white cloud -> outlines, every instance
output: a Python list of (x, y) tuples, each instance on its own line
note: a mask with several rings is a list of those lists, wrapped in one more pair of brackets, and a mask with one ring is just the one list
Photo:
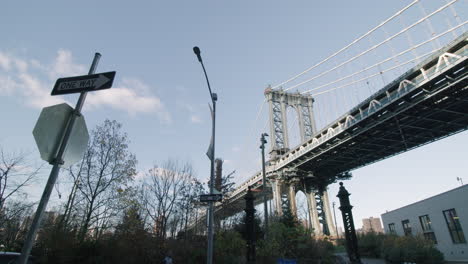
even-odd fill
[(196, 107), (192, 105), (179, 101), (178, 100), (177, 105), (189, 113), (189, 118), (190, 122), (196, 124), (203, 123), (203, 119), (201, 117), (199, 113), (200, 111), (197, 109), (200, 107)]
[(25, 97), (27, 104), (33, 107), (40, 108), (52, 105), (61, 103), (66, 102), (62, 97), (50, 96), (50, 89), (43, 83), (38, 79), (29, 74), (25, 73), (21, 73), (18, 77), (19, 81), (17, 84), (17, 88), (21, 95)]
[(4, 70), (5, 71), (9, 71), (11, 67), (11, 60), (9, 56), (8, 55), (1, 52), (0, 53), (0, 68)]
[(202, 119), (197, 115), (192, 115), (191, 118), (191, 122), (194, 123), (202, 123)]
[(17, 85), (18, 84), (14, 81), (8, 76), (6, 76), (0, 75), (0, 94), (5, 95), (11, 95), (15, 89), (15, 88)]
[(16, 58), (14, 61), (14, 63), (18, 71), (24, 73), (25, 71), (26, 73), (28, 69), (28, 65), (29, 66), (27, 62), (21, 59)]
[(144, 180), (144, 179), (146, 175), (146, 171), (148, 170), (141, 170), (143, 171), (138, 171), (135, 176), (135, 180), (139, 182), (143, 180)]
[(79, 75), (84, 75), (86, 72), (86, 68), (84, 65), (80, 65), (73, 62), (73, 57), (71, 52), (66, 50), (61, 49), (57, 52), (57, 56), (52, 64), (49, 68), (48, 73), (49, 77), (53, 80), (62, 77), (74, 76)]
[[(0, 96), (20, 96), (25, 98), (24, 102), (30, 106), (40, 108), (50, 105), (65, 102), (64, 98), (60, 96), (50, 96), (52, 81), (61, 77), (83, 75), (86, 73), (86, 66), (74, 63), (71, 51), (61, 49), (57, 53), (56, 58), (49, 64), (32, 59), (28, 61), (0, 52), (0, 69), (6, 72), (0, 72)], [(151, 94), (151, 88), (140, 80), (123, 78), (122, 82), (113, 88), (89, 94), (86, 104), (92, 108), (103, 107), (109, 107), (126, 112), (132, 115), (139, 113), (155, 113), (161, 121), (166, 123), (171, 121), (171, 117), (161, 100), (157, 97)], [(34, 74), (29, 73), (29, 68), (35, 69)]]
[(122, 81), (124, 85), (128, 87), (132, 87), (132, 90), (134, 90), (140, 93), (148, 93), (152, 90), (151, 89), (148, 85), (137, 79), (131, 78), (123, 78)]
[(122, 86), (89, 94), (87, 102), (87, 105), (91, 105), (91, 107), (104, 106), (109, 106), (115, 109), (123, 110), (131, 114), (142, 113), (156, 113), (162, 122), (170, 122), (171, 118), (160, 99), (158, 97), (141, 95), (137, 94), (131, 87)]

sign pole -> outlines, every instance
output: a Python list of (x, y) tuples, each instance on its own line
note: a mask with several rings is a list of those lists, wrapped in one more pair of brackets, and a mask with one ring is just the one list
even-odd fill
[[(51, 163), (53, 166), (43, 193), (30, 228), (28, 232), (22, 249), (20, 258), (18, 264), (26, 264), (28, 260), (32, 247), (34, 241), (46, 208), (51, 194), (60, 170), (60, 165), (64, 163), (63, 156), (66, 149), (67, 143), (73, 129), (73, 126), (77, 117), (81, 115), (81, 110), (85, 101), (87, 92), (82, 92), (79, 97), (78, 101), (65, 129), (63, 139), (58, 148), (57, 156)], [(88, 74), (94, 74), (101, 55), (102, 54), (96, 52)]]

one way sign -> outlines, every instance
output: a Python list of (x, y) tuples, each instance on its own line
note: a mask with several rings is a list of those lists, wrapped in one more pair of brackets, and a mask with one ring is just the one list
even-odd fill
[(111, 88), (116, 73), (116, 71), (109, 72), (89, 75), (79, 76), (73, 77), (61, 78), (57, 80), (53, 89), (50, 95), (59, 95), (63, 94), (76, 93), (87, 92), (105, 89)]

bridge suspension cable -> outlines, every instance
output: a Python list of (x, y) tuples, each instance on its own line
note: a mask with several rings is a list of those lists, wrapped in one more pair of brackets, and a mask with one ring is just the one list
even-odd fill
[(402, 63), (389, 68), (382, 71), (365, 77), (340, 86), (336, 87), (312, 94), (312, 96), (315, 96), (323, 94), (339, 89), (346, 87), (353, 84), (368, 80), (369, 79), (380, 75), (384, 73), (395, 69), (399, 67), (410, 63), (416, 61), (433, 53), (439, 50), (440, 49), (436, 49), (417, 57)]
[[(412, 51), (422, 46), (443, 36), (451, 32), (452, 32), (468, 23), (468, 21), (466, 21), (461, 24), (454, 27), (427, 40), (416, 45), (393, 56), (376, 63), (368, 67), (354, 73), (333, 81), (311, 89), (301, 92), (302, 93), (306, 93), (318, 90), (344, 80), (350, 78), (382, 64), (400, 56)], [(419, 56), (415, 59), (411, 60), (411, 62), (424, 57), (439, 49), (436, 49), (432, 51), (421, 56)], [(408, 63), (398, 64), (397, 66), (401, 66)], [(392, 67), (393, 70), (396, 67)], [(384, 72), (383, 70), (379, 72)]]
[(271, 88), (274, 89), (279, 88), (285, 84), (290, 82), (298, 78), (308, 72), (314, 69), (328, 61), (349, 48), (378, 29), (400, 15), (419, 1), (420, 0), (414, 0), (413, 2), (406, 6), (384, 21), (363, 35), (356, 39), (346, 46), (331, 55), (320, 62), (310, 67), (304, 71), (289, 79)]
[(383, 41), (362, 52), (355, 56), (326, 71), (320, 73), (300, 83), (290, 87), (284, 90), (287, 91), (296, 88), (325, 75), (351, 62), (377, 48), (397, 37), (404, 33), (410, 29), (423, 22), (430, 17), (440, 12), (448, 7), (459, 0), (452, 0), (452, 1), (439, 8), (433, 12), (426, 16), (420, 19), (414, 23), (395, 34), (389, 37)]

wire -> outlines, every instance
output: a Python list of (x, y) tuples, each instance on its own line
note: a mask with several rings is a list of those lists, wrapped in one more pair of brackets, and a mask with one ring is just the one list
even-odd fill
[(284, 90), (285, 91), (296, 88), (302, 85), (320, 77), (325, 75), (350, 62), (353, 61), (361, 56), (362, 56), (379, 47), (382, 45), (398, 36), (424, 21), (428, 18), (440, 12), (458, 0), (452, 0), (451, 2), (441, 7), (435, 11), (428, 15), (422, 18), (416, 22), (397, 33), (381, 42), (353, 57), (332, 68), (313, 77), (309, 79), (291, 87)]
[(436, 50), (432, 50), (432, 51), (422, 55), (416, 58), (414, 58), (410, 60), (400, 64), (387, 69), (381, 72), (376, 73), (371, 75), (343, 85), (341, 86), (336, 87), (320, 92), (311, 95), (313, 96), (317, 96), (326, 93), (351, 85), (355, 83), (361, 82), (373, 77), (377, 76), (381, 74), (395, 69), (399, 67), (407, 64), (417, 60), (421, 58), (431, 54), (439, 50), (437, 48)]
[(287, 83), (296, 79), (306, 73), (326, 62), (330, 59), (334, 57), (347, 49), (361, 40), (375, 31), (379, 28), (392, 20), (396, 17), (400, 15), (405, 11), (418, 2), (420, 0), (416, 0), (411, 3), (402, 9), (400, 10), (392, 16), (381, 23), (360, 37), (356, 39), (352, 42), (338, 51), (311, 67), (307, 69), (301, 73), (279, 84), (271, 89), (275, 89)]
[(250, 133), (247, 134), (245, 142), (246, 144), (242, 146), (246, 146), (250, 145), (249, 140), (250, 136), (255, 133), (255, 130), (258, 124), (259, 116), (260, 118), (262, 111), (263, 113), (263, 108), (266, 102), (266, 99), (264, 99), (260, 106), (259, 110), (258, 111), (254, 122), (252, 126), (251, 125)]
[[(449, 33), (459, 28), (459, 27), (463, 27), (468, 21), (465, 21), (465, 22), (446, 31), (442, 33), (418, 44), (393, 56), (366, 68), (360, 71), (356, 72), (352, 74), (336, 80), (320, 86), (300, 93), (305, 93), (317, 90), (330, 85), (334, 84), (338, 82), (356, 75), (368, 70), (386, 62), (390, 61), (392, 59), (400, 56), (424, 45)], [(422, 55), (415, 58), (420, 58), (425, 56), (426, 55)], [(433, 51), (429, 52), (432, 53)]]
[[(429, 18), (428, 20), (427, 18), (426, 23), (429, 29), (429, 36), (435, 35), (436, 33), (432, 24)], [(425, 9), (421, 2), (419, 2), (419, 5), (418, 5), (423, 15), (425, 15), (427, 14)], [(436, 44), (438, 45), (433, 47), (435, 48), (440, 48), (442, 46), (439, 40), (438, 39), (434, 45)]]
[[(452, 6), (450, 6), (450, 9), (452, 13), (455, 18), (455, 19), (458, 23), (459, 24), (463, 23), (462, 22), (461, 18), (458, 15), (454, 7)], [(465, 32), (465, 28), (463, 26), (462, 28), (463, 32)], [(446, 0), (447, 3), (450, 0)]]

